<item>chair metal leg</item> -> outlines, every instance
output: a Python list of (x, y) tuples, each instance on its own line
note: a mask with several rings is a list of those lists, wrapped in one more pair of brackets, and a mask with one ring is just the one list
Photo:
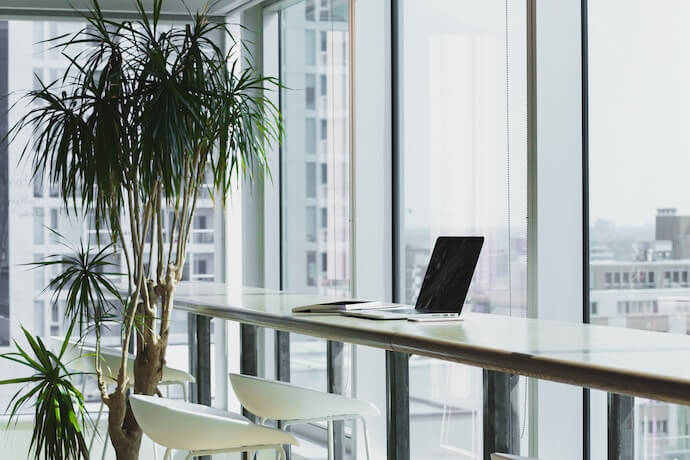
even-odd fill
[(89, 443), (89, 449), (88, 447), (89, 452), (91, 452), (95, 439), (98, 433), (98, 426), (100, 422), (104, 408), (104, 404), (102, 400), (101, 401), (101, 402), (96, 420), (95, 424), (94, 425), (94, 431), (92, 435), (91, 439)]
[(286, 453), (283, 447), (279, 447), (276, 449), (279, 457), (279, 460), (286, 460)]
[(328, 460), (334, 460), (334, 435), (333, 422), (334, 421), (330, 420), (327, 422), (328, 430)]
[(101, 460), (105, 460), (107, 449), (109, 441), (109, 432), (106, 428), (106, 434), (103, 447)]
[(172, 450), (171, 448), (167, 448), (165, 452), (164, 459), (162, 460), (171, 460), (172, 456)]
[(365, 418), (363, 417), (359, 417), (359, 419), (362, 423), (363, 427), (364, 440), (365, 444), (366, 456), (367, 460), (371, 460), (370, 455), (368, 436), (368, 431)]

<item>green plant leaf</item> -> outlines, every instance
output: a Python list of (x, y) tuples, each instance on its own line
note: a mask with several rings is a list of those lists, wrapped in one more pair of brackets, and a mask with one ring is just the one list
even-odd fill
[(44, 459), (88, 459), (89, 455), (82, 429), (85, 418), (85, 409), (83, 395), (72, 385), (71, 380), (76, 375), (69, 372), (60, 360), (69, 345), (74, 323), (72, 323), (57, 355), (47, 348), (40, 338), (33, 336), (22, 326), (23, 335), (29, 344), (30, 353), (15, 342), (17, 352), (3, 353), (0, 357), (22, 365), (33, 373), (31, 376), (2, 380), (0, 385), (23, 385), (12, 398), (8, 406), (9, 415), (8, 424), (16, 421), (24, 406), (33, 406), (34, 414), (34, 425), (29, 452), (35, 460)]

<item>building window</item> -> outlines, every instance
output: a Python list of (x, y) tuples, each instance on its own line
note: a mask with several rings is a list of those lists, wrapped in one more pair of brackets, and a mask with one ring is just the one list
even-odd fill
[(314, 21), (315, 19), (315, 9), (314, 0), (306, 0), (305, 3), (305, 19), (308, 21)]
[(306, 266), (307, 270), (306, 277), (308, 286), (316, 286), (316, 253), (313, 251), (308, 251), (306, 256), (307, 260)]
[(605, 275), (605, 283), (607, 284), (611, 284), (613, 276), (611, 272), (606, 272)]
[(323, 54), (327, 52), (327, 44), (328, 40), (327, 36), (327, 32), (321, 30), (320, 35), (320, 50)]
[(305, 75), (305, 104), (307, 109), (315, 109), (316, 88), (316, 78), (314, 74), (309, 73)]
[(312, 206), (308, 206), (306, 209), (305, 217), (306, 216), (305, 222), (306, 230), (306, 237), (307, 241), (311, 242), (315, 242), (317, 238), (316, 235), (316, 208)]
[(43, 187), (43, 175), (41, 174), (36, 174), (33, 179), (32, 181), (33, 187), (33, 196), (37, 198), (43, 197), (44, 196)]
[(316, 198), (316, 166), (314, 162), (308, 162), (305, 166), (305, 174), (306, 198)]
[(326, 96), (327, 94), (327, 77), (325, 74), (321, 74), (320, 77), (320, 95), (322, 96)]
[(597, 315), (598, 313), (598, 306), (597, 302), (592, 301), (591, 303), (590, 301), (591, 307), (591, 314), (593, 315)]
[(44, 243), (45, 226), (44, 221), (44, 214), (45, 212), (43, 208), (37, 208), (39, 207), (33, 209), (33, 240), (34, 244), (39, 245), (45, 244)]
[(305, 118), (305, 153), (312, 154), (316, 154), (316, 140), (317, 136), (316, 131), (316, 120), (313, 118)]
[(328, 225), (328, 212), (327, 208), (323, 207), (321, 209), (321, 226), (322, 230), (323, 230), (327, 229)]
[(321, 119), (321, 140), (325, 142), (328, 138), (328, 120), (324, 118), (325, 119)]
[(305, 31), (305, 65), (312, 66), (316, 65), (316, 42), (315, 31), (311, 29)]
[(52, 208), (50, 211), (50, 227), (53, 231), (49, 233), (50, 244), (55, 244), (59, 242), (59, 237), (58, 233), (60, 233), (59, 222), (59, 210), (56, 208)]

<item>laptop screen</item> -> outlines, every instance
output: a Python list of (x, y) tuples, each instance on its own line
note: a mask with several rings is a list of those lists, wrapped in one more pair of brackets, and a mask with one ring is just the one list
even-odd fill
[(416, 304), (415, 309), (424, 312), (461, 312), (483, 244), (484, 237), (439, 237), (436, 241), (425, 275)]

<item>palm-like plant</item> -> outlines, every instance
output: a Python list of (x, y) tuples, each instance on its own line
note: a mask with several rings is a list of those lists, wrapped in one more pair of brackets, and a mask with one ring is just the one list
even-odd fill
[(68, 371), (63, 361), (65, 353), (69, 346), (73, 323), (57, 355), (43, 344), (40, 338), (34, 338), (26, 329), (22, 328), (26, 340), (31, 350), (26, 350), (15, 341), (16, 352), (7, 353), (0, 356), (30, 369), (33, 373), (29, 376), (0, 381), (0, 385), (11, 384), (22, 384), (20, 390), (16, 392), (10, 402), (10, 421), (17, 418), (24, 407), (33, 404), (35, 416), (30, 448), (36, 460), (44, 459), (76, 460), (89, 457), (82, 430), (85, 418), (85, 409), (83, 395), (72, 383), (72, 379), (76, 374)]
[[(175, 289), (182, 276), (193, 214), (200, 194), (219, 193), (225, 199), (234, 183), (242, 177), (252, 180), (265, 170), (265, 146), (280, 140), (282, 129), (278, 110), (263, 93), (277, 81), (259, 76), (250, 62), (238, 60), (236, 50), (243, 45), (234, 41), (225, 25), (211, 20), (205, 10), (191, 15), (189, 24), (182, 27), (161, 27), (160, 18), (162, 0), (154, 0), (151, 14), (137, 0), (138, 20), (120, 22), (107, 19), (95, 0), (86, 18), (88, 26), (75, 35), (60, 37), (53, 43), (70, 62), (62, 79), (44, 84), (25, 96), (31, 108), (8, 132), (11, 143), (22, 130), (32, 130), (34, 140), (24, 146), (23, 156), (31, 159), (35, 175), (46, 177), (60, 189), (67, 211), (94, 217), (96, 230), (108, 230), (112, 245), (123, 255), (127, 268), (128, 292), (114, 312), (96, 294), (103, 281), (90, 276), (75, 289), (80, 270), (76, 268), (51, 287), (67, 292), (67, 311), (73, 319), (85, 320), (98, 332), (103, 319), (115, 314), (121, 322), (122, 357), (114, 391), (108, 392), (100, 372), (96, 372), (101, 398), (109, 409), (108, 425), (111, 440), (119, 460), (137, 459), (142, 433), (126, 402), (126, 390), (132, 385), (136, 393), (155, 394), (165, 361)], [(132, 383), (126, 371), (127, 347), (136, 337), (136, 356)], [(231, 45), (226, 52), (216, 42), (222, 36)], [(173, 215), (166, 226), (164, 222), (167, 213)]]

